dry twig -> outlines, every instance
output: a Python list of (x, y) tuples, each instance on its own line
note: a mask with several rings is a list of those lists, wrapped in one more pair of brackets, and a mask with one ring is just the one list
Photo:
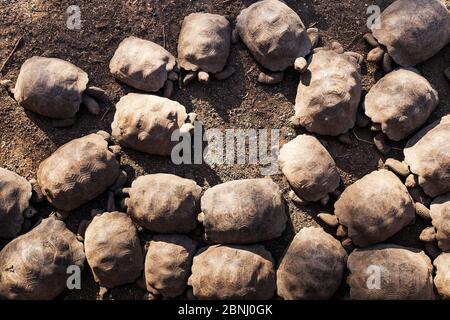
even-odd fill
[(23, 38), (23, 34), (22, 36), (20, 36), (18, 40), (17, 40), (13, 49), (5, 60), (0, 68), (0, 73), (1, 73), (8, 62), (12, 57), (15, 52), (20, 44)]

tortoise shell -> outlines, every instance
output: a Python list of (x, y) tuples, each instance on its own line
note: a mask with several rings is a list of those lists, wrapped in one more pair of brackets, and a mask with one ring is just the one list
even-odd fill
[(58, 148), (54, 153), (40, 164), (37, 174), (37, 181), (43, 193), (47, 198), (50, 203), (58, 209), (65, 211), (70, 211), (75, 209), (97, 197), (116, 181), (120, 171), (119, 164), (114, 155), (108, 148), (108, 143), (100, 134), (91, 134), (81, 138), (75, 139)]
[(235, 246), (217, 245), (201, 249), (193, 259), (192, 274), (187, 282), (193, 289), (193, 293), (196, 298), (203, 300), (267, 300), (273, 297), (276, 287), (275, 279), (274, 262), (270, 253), (261, 245), (243, 246)]
[(51, 217), (43, 220), (39, 225), (29, 232), (13, 240), (0, 251), (0, 296), (8, 299), (29, 300), (49, 300), (55, 298), (66, 289), (68, 277), (68, 268), (74, 266), (82, 270), (84, 265), (85, 257), (82, 243), (77, 240), (75, 234), (68, 230), (63, 222)]
[(397, 0), (382, 12), (380, 19), (381, 24), (379, 28), (374, 28), (372, 31), (375, 38), (383, 45), (387, 48), (389, 54), (396, 63), (404, 67), (410, 67), (429, 59), (442, 49), (450, 40), (450, 15), (445, 5), (439, 0)]
[(226, 64), (230, 52), (231, 38), (231, 27), (229, 21), (224, 17), (220, 15), (207, 13), (192, 13), (185, 17), (182, 26), (179, 38), (178, 49), (178, 56), (180, 65), (183, 69), (194, 71), (201, 70), (207, 72), (217, 73), (223, 70)]
[(34, 56), (24, 62), (21, 68), (14, 91), (14, 97), (18, 104), (24, 108), (39, 114), (50, 118), (61, 119), (73, 118), (79, 110), (80, 105), (82, 101), (82, 95), (89, 81), (87, 73), (71, 63), (60, 59)]
[(30, 183), (24, 178), (9, 170), (0, 167), (0, 238), (12, 238), (18, 235), (21, 230), (22, 225), (24, 221), (23, 213), (28, 206), (32, 195), (32, 188)]
[(312, 49), (312, 45), (307, 35), (305, 26), (297, 13), (287, 6), (284, 2), (276, 0), (264, 0), (252, 4), (241, 12), (237, 18), (237, 22), (236, 27), (240, 37), (257, 61), (264, 67), (272, 71), (282, 71), (291, 66), (293, 66), (296, 59), (308, 55)]
[(172, 71), (176, 65), (176, 61), (175, 57), (162, 47), (151, 41), (146, 40), (134, 37), (128, 37), (121, 42), (112, 59), (109, 66), (111, 74), (115, 77), (128, 85), (137, 89), (149, 92), (155, 92), (161, 89), (168, 78), (168, 73)]

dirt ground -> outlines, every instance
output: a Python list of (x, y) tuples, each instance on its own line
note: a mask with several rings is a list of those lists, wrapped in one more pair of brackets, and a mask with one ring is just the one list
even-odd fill
[[(112, 103), (102, 105), (108, 112), (103, 116), (93, 116), (82, 110), (75, 125), (64, 129), (53, 129), (48, 119), (25, 111), (17, 105), (5, 90), (0, 91), (0, 165), (27, 178), (34, 178), (39, 163), (64, 143), (98, 129), (109, 131), (114, 113), (114, 106), (121, 97), (134, 90), (116, 81), (109, 73), (108, 63), (119, 43), (126, 37), (132, 35), (162, 44), (166, 42), (168, 50), (176, 54), (180, 23), (187, 14), (195, 12), (210, 12), (236, 17), (240, 11), (255, 1), (245, 0), (118, 0), (112, 1), (0, 0), (0, 61), (4, 62), (18, 39), (23, 35), (23, 40), (1, 74), (2, 79), (16, 80), (21, 64), (27, 59), (35, 55), (55, 57), (70, 61), (88, 72), (91, 84), (107, 89)], [(189, 112), (195, 111), (206, 128), (259, 128), (282, 129), (281, 142), (289, 141), (297, 134), (305, 131), (292, 129), (288, 120), (294, 113), (293, 108), (299, 76), (294, 70), (288, 70), (284, 82), (274, 86), (264, 86), (255, 82), (260, 69), (243, 44), (233, 45), (229, 63), (238, 70), (234, 76), (223, 82), (214, 80), (207, 86), (195, 83), (183, 89), (176, 88), (173, 99), (183, 104)], [(352, 50), (365, 55), (369, 50), (362, 37), (366, 31), (367, 5), (378, 4), (382, 9), (394, 1), (324, 0), (286, 0), (287, 4), (299, 14), (306, 25), (319, 28), (324, 46), (334, 40), (341, 42), (346, 50)], [(130, 176), (128, 184), (136, 177), (148, 173), (167, 172), (194, 179), (205, 188), (230, 180), (260, 177), (258, 166), (244, 165), (227, 166), (187, 165), (175, 166), (166, 158), (151, 156), (125, 149), (121, 164)], [(342, 179), (342, 189), (377, 168), (382, 158), (373, 145), (361, 142), (352, 135), (349, 147), (330, 137), (322, 137), (328, 144), (328, 149), (338, 165)], [(325, 208), (318, 205), (299, 207), (288, 201), (290, 220), (289, 226), (281, 238), (264, 244), (277, 261), (295, 233), (303, 227), (317, 224), (317, 213), (334, 211), (332, 202)], [(450, 49), (448, 45), (438, 55), (417, 67), (440, 93), (440, 104), (428, 122), (450, 113), (449, 84), (443, 76), (443, 69), (450, 65)], [(95, 299), (98, 288), (86, 266), (83, 275), (82, 291), (67, 291), (62, 294), (61, 299)], [(387, 242), (422, 248), (417, 237), (426, 224), (418, 220), (415, 224), (403, 230)], [(103, 196), (78, 209), (67, 221), (69, 228), (75, 232), (80, 221), (90, 216), (90, 209), (105, 209), (107, 199)], [(113, 289), (108, 297), (112, 299), (140, 299), (145, 292), (134, 285)], [(69, 30), (66, 26), (66, 10), (71, 4), (81, 7), (82, 30)], [(363, 67), (364, 95), (382, 74), (376, 65), (368, 64)], [(279, 174), (272, 177), (283, 188), (286, 198), (289, 190), (285, 177)], [(400, 142), (388, 157), (402, 158), (401, 149), (406, 142)], [(370, 140), (372, 133), (367, 129), (355, 129), (358, 136)], [(43, 204), (38, 207), (42, 217), (53, 212), (50, 206)], [(335, 297), (344, 298), (349, 290), (344, 283)], [(152, 236), (148, 233), (142, 233), (143, 243)]]

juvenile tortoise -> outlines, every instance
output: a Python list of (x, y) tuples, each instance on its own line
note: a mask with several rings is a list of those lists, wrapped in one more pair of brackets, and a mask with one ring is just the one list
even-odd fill
[(362, 249), (356, 249), (349, 255), (347, 264), (350, 274), (347, 279), (347, 283), (350, 287), (350, 299), (357, 300), (433, 300), (435, 297), (433, 286), (433, 267), (429, 258), (424, 252), (417, 249), (410, 248), (389, 244), (382, 244)]
[(276, 289), (276, 283), (273, 259), (271, 255), (262, 245), (238, 246), (215, 245), (201, 249), (193, 259), (192, 274), (189, 278), (188, 285), (192, 287), (194, 297), (201, 300), (267, 300), (272, 298)]
[(431, 204), (430, 209), (430, 216), (432, 220), (433, 230), (428, 231), (432, 231), (429, 238), (424, 240), (427, 242), (432, 242), (436, 240), (439, 247), (442, 251), (450, 251), (450, 193), (435, 198)]
[(191, 272), (193, 258), (196, 252), (197, 242), (184, 235), (155, 235), (149, 243), (145, 263), (145, 272), (146, 288), (152, 295), (170, 298), (179, 296), (187, 289), (187, 282)]
[(77, 208), (100, 195), (116, 182), (120, 175), (120, 170), (119, 163), (116, 158), (117, 154), (120, 150), (114, 146), (108, 147), (109, 134), (103, 131), (97, 132), (71, 141), (58, 148), (53, 154), (42, 162), (39, 166), (37, 174), (37, 180), (43, 194), (52, 205), (57, 208), (61, 215), (66, 215), (71, 211)]
[(214, 243), (245, 244), (258, 242), (273, 239), (281, 236), (285, 228), (287, 219), (285, 209), (285, 204), (280, 190), (277, 184), (267, 177), (260, 179), (251, 179), (231, 181), (217, 185), (205, 191), (204, 195), (201, 199), (201, 207), (202, 213), (199, 214), (198, 219), (204, 226), (204, 237), (207, 242)]
[(122, 201), (123, 207), (127, 208), (127, 212), (134, 221), (146, 229), (154, 232), (163, 233), (187, 233), (196, 228), (197, 224), (196, 217), (200, 210), (200, 197), (203, 189), (193, 180), (182, 178), (175, 175), (159, 173), (142, 176), (133, 181), (130, 188), (126, 188), (122, 190), (122, 195), (129, 196)]
[(51, 58), (35, 56), (24, 62), (22, 66), (14, 90), (13, 88), (14, 97), (20, 106), (36, 113), (53, 119), (53, 126), (60, 127), (69, 126), (76, 122), (76, 115), (79, 110), (81, 104), (85, 105), (90, 113), (96, 115), (100, 114), (101, 109), (96, 99), (105, 101), (107, 98), (105, 92), (97, 87), (87, 87), (89, 81), (88, 74), (78, 67), (69, 62), (56, 58)]
[(439, 0), (397, 0), (384, 10), (379, 18), (379, 24), (374, 24), (372, 28), (372, 33), (365, 36), (369, 43), (375, 47), (368, 55), (368, 60), (374, 62), (383, 62), (383, 68), (386, 73), (392, 71), (392, 60), (397, 64), (403, 67), (411, 67), (427, 60), (436, 54), (450, 42), (450, 15), (448, 10), (443, 2)]
[(203, 13), (192, 13), (185, 17), (183, 21), (179, 37), (178, 46), (178, 56), (180, 67), (189, 72), (182, 81), (186, 84), (196, 76), (201, 83), (208, 83), (210, 78), (209, 73), (214, 74), (218, 80), (223, 80), (231, 76), (234, 72), (233, 67), (226, 67), (231, 45), (231, 27), (229, 21), (223, 16), (217, 14)]
[(381, 242), (389, 238), (405, 227), (415, 221), (415, 208), (407, 189), (400, 179), (393, 173), (387, 170), (384, 169), (368, 174), (345, 189), (335, 204), (335, 215), (350, 239), (357, 246), (364, 247)]
[(325, 299), (330, 299), (338, 289), (342, 281), (346, 267), (347, 254), (340, 242), (320, 228), (310, 227), (301, 229), (299, 233), (295, 236), (281, 260), (277, 272), (277, 285), (278, 295), (286, 300), (297, 300), (304, 299), (308, 300)]
[(95, 280), (100, 286), (100, 297), (101, 299), (107, 290), (124, 284), (133, 283), (140, 276), (144, 266), (143, 250), (138, 236), (138, 232), (131, 219), (127, 214), (119, 212), (107, 212), (95, 216), (88, 226), (85, 233), (84, 242), (87, 262), (93, 274)]
[(404, 150), (405, 162), (409, 167), (410, 172), (414, 175), (412, 180), (417, 182), (423, 190), (425, 194), (433, 198), (444, 194), (450, 191), (450, 133), (450, 116), (444, 116), (423, 129), (413, 136), (408, 142)]
[[(364, 104), (365, 114), (371, 119), (374, 124), (371, 130), (379, 130), (390, 139), (395, 141), (399, 141), (406, 138), (423, 125), (439, 103), (438, 93), (425, 78), (421, 76), (417, 70), (412, 68), (399, 68), (380, 79), (370, 90), (365, 98)], [(379, 136), (375, 138), (381, 141), (385, 141), (385, 139)], [(380, 151), (389, 150), (381, 145)], [(380, 146), (376, 142), (375, 146)]]
[(434, 283), (438, 293), (443, 299), (450, 300), (450, 253), (442, 253), (435, 259), (433, 263), (436, 269), (436, 274), (434, 279)]
[(37, 214), (37, 210), (31, 206), (30, 202), (40, 202), (40, 196), (36, 195), (35, 186), (19, 175), (6, 169), (0, 167), (0, 238), (7, 239), (16, 237), (23, 229), (24, 220), (32, 218)]
[(137, 89), (149, 92), (156, 92), (164, 87), (164, 97), (171, 97), (173, 90), (173, 81), (178, 80), (177, 62), (175, 57), (164, 48), (154, 42), (131, 36), (123, 40), (115, 52), (110, 62), (109, 66), (111, 74), (116, 78), (130, 86)]
[(302, 21), (295, 11), (288, 7), (284, 2), (276, 0), (264, 0), (252, 4), (241, 12), (237, 18), (236, 28), (233, 32), (233, 40), (237, 41), (240, 37), (254, 57), (268, 72), (261, 72), (257, 80), (262, 83), (273, 84), (281, 82), (283, 78), (284, 70), (293, 65), (297, 71), (303, 71), (306, 65), (305, 58), (317, 44), (319, 37), (318, 29), (314, 28), (306, 29)]
[(320, 201), (325, 205), (329, 199), (329, 193), (333, 193), (340, 186), (340, 177), (335, 162), (324, 146), (320, 143), (318, 139), (309, 135), (299, 135), (293, 140), (287, 143), (280, 149), (279, 162), (281, 170), (287, 179), (296, 196), (303, 201)]
[(291, 118), (291, 123), (295, 126), (301, 126), (310, 132), (323, 135), (338, 136), (345, 134), (355, 125), (362, 89), (360, 66), (362, 59), (357, 53), (351, 52), (343, 52), (342, 46), (336, 43), (335, 47), (325, 48), (318, 48), (310, 58), (306, 71), (302, 73), (296, 96), (295, 107), (295, 116)]
[(172, 140), (172, 136), (177, 129), (180, 134), (192, 132), (193, 126), (192, 124), (195, 120), (195, 113), (187, 114), (184, 106), (174, 101), (164, 98), (152, 95), (130, 93), (120, 99), (116, 106), (116, 112), (113, 121), (111, 125), (113, 138), (121, 145), (132, 149), (150, 154), (164, 156), (171, 155), (174, 147), (178, 142)]
[(41, 221), (39, 225), (29, 232), (15, 239), (6, 245), (0, 253), (0, 296), (7, 299), (30, 300), (52, 300), (66, 289), (70, 270), (69, 267), (75, 267), (79, 270), (83, 269), (85, 258), (83, 246), (72, 232), (68, 230), (63, 222), (51, 217)]

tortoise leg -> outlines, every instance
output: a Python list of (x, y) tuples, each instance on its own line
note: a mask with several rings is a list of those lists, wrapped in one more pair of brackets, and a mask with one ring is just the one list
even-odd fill
[(113, 153), (117, 159), (118, 157), (119, 159), (121, 152), (121, 147), (118, 145), (110, 145), (112, 146), (108, 146), (109, 151)]
[(95, 86), (89, 86), (85, 91), (84, 93), (93, 98), (99, 101), (104, 102), (108, 102), (109, 100), (109, 98), (105, 90)]
[(393, 63), (392, 59), (388, 53), (386, 53), (388, 52), (384, 53), (382, 63), (383, 71), (386, 73), (388, 73), (392, 71), (393, 69)]
[(344, 238), (348, 237), (348, 231), (346, 227), (342, 225), (339, 225), (336, 231), (336, 236), (340, 238)]
[(337, 53), (342, 54), (344, 53), (344, 49), (342, 45), (339, 42), (335, 41), (333, 42), (332, 42), (331, 46), (332, 50), (333, 50)]
[(44, 201), (45, 197), (39, 185), (36, 180), (37, 179), (33, 179), (29, 180), (30, 185), (31, 183), (32, 189), (32, 196), (30, 200), (33, 203), (40, 203)]
[(383, 155), (387, 155), (391, 150), (391, 145), (390, 147), (385, 136), (383, 133), (378, 133), (373, 139), (373, 141), (376, 147)]
[(0, 81), (0, 87), (6, 88), (5, 89), (10, 96), (14, 99), (14, 90), (12, 81), (8, 79), (5, 79)]
[(197, 76), (197, 72), (193, 71), (191, 71), (186, 74), (186, 75), (183, 79), (183, 85), (185, 85), (185, 86), (192, 82)]
[(88, 95), (84, 93), (82, 95), (82, 102), (89, 112), (90, 113), (94, 115), (99, 115), (101, 111), (101, 109), (98, 103), (95, 99)]
[(100, 285), (99, 289), (98, 296), (97, 295), (98, 300), (103, 300), (105, 296), (108, 292), (108, 289), (104, 287), (101, 287)]
[(299, 127), (301, 126), (300, 119), (298, 116), (295, 115), (293, 116), (289, 119), (289, 121), (293, 127)]
[(298, 205), (307, 205), (308, 203), (308, 201), (302, 199), (298, 196), (297, 195), (292, 189), (289, 193), (288, 197), (295, 203)]
[(379, 44), (377, 40), (375, 38), (372, 33), (366, 33), (363, 37), (366, 42), (374, 48), (379, 46)]
[(317, 219), (318, 218), (328, 226), (332, 228), (336, 228), (339, 226), (339, 222), (336, 216), (331, 214), (325, 213), (320, 213), (317, 215)]
[(319, 34), (319, 30), (316, 28), (308, 28), (306, 31), (309, 39), (311, 43), (312, 47), (312, 49), (316, 48), (316, 47), (318, 44), (320, 36)]
[(195, 128), (193, 124), (189, 123), (184, 123), (179, 130), (180, 130), (180, 134), (186, 134), (184, 133), (192, 134)]
[(230, 77), (236, 72), (235, 68), (231, 66), (227, 66), (225, 69), (219, 72), (214, 74), (215, 78), (218, 80), (224, 80)]
[(192, 113), (188, 113), (187, 116), (186, 123), (189, 123), (194, 124), (195, 121), (197, 117), (197, 114), (194, 112), (190, 112)]
[(405, 181), (405, 186), (409, 189), (413, 188), (417, 186), (418, 186), (418, 181), (417, 176), (416, 176), (413, 174), (408, 175), (408, 176)]
[(350, 58), (354, 59), (355, 62), (360, 66), (362, 66), (364, 61), (364, 57), (360, 54), (356, 52), (351, 51), (348, 51), (344, 52), (345, 55), (350, 57)]
[(260, 83), (265, 84), (269, 84), (269, 85), (273, 84), (277, 84), (281, 82), (283, 80), (284, 76), (284, 72), (273, 72), (269, 73), (261, 72), (260, 73), (257, 80)]
[(378, 132), (382, 131), (382, 127), (381, 124), (377, 123), (373, 123), (370, 129), (370, 130), (374, 132)]
[(295, 60), (294, 65), (295, 70), (299, 72), (299, 73), (303, 73), (307, 70), (308, 64), (307, 60), (303, 57), (299, 57)]
[(384, 54), (387, 52), (381, 47), (376, 47), (370, 51), (367, 56), (367, 60), (370, 62), (379, 62), (383, 60)]
[(73, 118), (63, 119), (53, 119), (52, 122), (52, 126), (56, 128), (61, 128), (68, 127), (74, 125), (76, 121), (76, 117), (71, 117)]
[(108, 191), (108, 196), (106, 210), (108, 212), (112, 212), (116, 211), (116, 209), (114, 193), (110, 191), (109, 193)]
[(231, 36), (231, 40), (232, 44), (237, 44), (235, 43), (239, 42), (240, 38), (238, 30), (236, 29), (237, 28), (233, 29)]
[(197, 221), (202, 224), (203, 224), (205, 218), (205, 214), (202, 212), (200, 213), (199, 213), (197, 217)]
[(419, 237), (420, 240), (424, 242), (432, 242), (436, 240), (436, 231), (434, 227), (433, 226), (423, 229)]
[(197, 75), (198, 79), (199, 82), (203, 84), (208, 84), (210, 79), (209, 73), (208, 73), (204, 71), (199, 71)]
[(423, 204), (419, 202), (415, 202), (414, 207), (415, 207), (415, 211), (417, 215), (418, 216), (423, 220), (427, 221), (431, 221), (432, 219), (431, 220), (430, 210)]
[(91, 132), (99, 135), (103, 137), (105, 141), (110, 142), (111, 138), (111, 135), (107, 132), (103, 130), (100, 130), (96, 131)]
[(401, 162), (395, 159), (391, 158), (390, 158), (385, 161), (385, 162), (384, 166), (398, 175), (404, 177), (406, 177), (410, 174), (409, 167), (405, 162)]
[(167, 98), (171, 98), (172, 94), (173, 96), (174, 86), (173, 81), (169, 80), (166, 80), (164, 87), (164, 89), (163, 96)]

